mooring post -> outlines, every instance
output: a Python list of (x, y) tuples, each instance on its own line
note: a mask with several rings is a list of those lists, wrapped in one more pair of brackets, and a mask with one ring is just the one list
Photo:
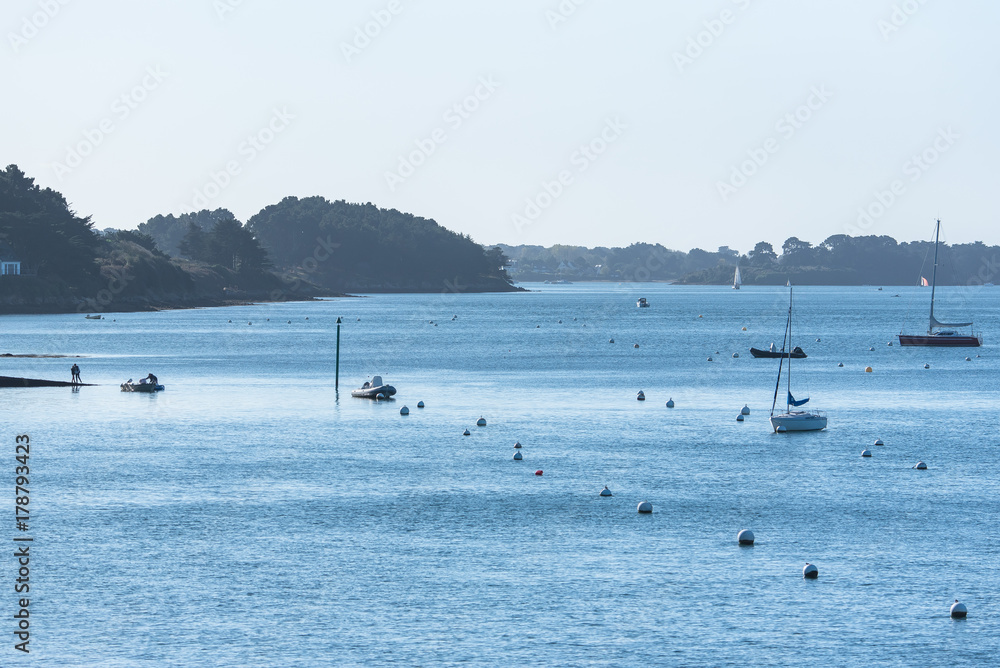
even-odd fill
[(335, 390), (339, 390), (339, 367), (340, 345), (340, 339), (341, 319), (339, 316), (336, 322), (337, 326), (336, 353), (335, 387)]

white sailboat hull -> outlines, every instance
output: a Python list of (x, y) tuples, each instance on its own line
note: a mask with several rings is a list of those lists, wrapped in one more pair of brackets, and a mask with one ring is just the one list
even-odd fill
[(821, 414), (805, 411), (790, 411), (786, 413), (774, 415), (770, 416), (770, 422), (774, 430), (777, 431), (779, 427), (784, 427), (786, 431), (818, 431), (826, 428), (827, 424), (827, 418)]

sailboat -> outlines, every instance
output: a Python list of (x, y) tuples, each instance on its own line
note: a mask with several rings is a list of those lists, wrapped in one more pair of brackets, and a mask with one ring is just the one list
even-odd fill
[[(775, 432), (782, 431), (818, 431), (827, 427), (827, 417), (819, 412), (804, 410), (792, 410), (807, 403), (809, 398), (795, 400), (790, 391), (791, 356), (787, 357), (788, 361), (788, 368), (786, 374), (786, 409), (784, 413), (775, 413), (782, 369), (786, 357), (782, 356), (780, 362), (770, 417), (770, 422)], [(792, 299), (792, 290), (789, 289), (789, 309), (782, 349), (785, 350), (785, 344), (791, 347)]]
[[(936, 274), (938, 263), (938, 254), (940, 223), (939, 218), (936, 223), (934, 260), (931, 287), (931, 296), (929, 320), (929, 326), (926, 335), (908, 335), (901, 332), (898, 337), (901, 346), (971, 347), (980, 347), (982, 343), (982, 337), (973, 333), (964, 335), (947, 328), (972, 327), (973, 322), (959, 323), (944, 323), (937, 320), (934, 314), (934, 307), (936, 284)], [(921, 284), (926, 286), (926, 279), (921, 276)]]
[(741, 288), (742, 281), (739, 267), (737, 266), (735, 270), (734, 280), (733, 282), (732, 289), (737, 290)]

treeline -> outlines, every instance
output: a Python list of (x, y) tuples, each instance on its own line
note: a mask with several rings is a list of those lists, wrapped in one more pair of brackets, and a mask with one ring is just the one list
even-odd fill
[[(696, 249), (686, 252), (668, 249), (658, 244), (633, 244), (625, 248), (587, 247), (559, 245), (546, 248), (539, 246), (499, 246), (510, 260), (509, 272), (514, 279), (525, 281), (556, 280), (582, 281), (603, 280), (630, 282), (671, 281), (688, 284), (730, 284), (739, 265), (743, 284), (770, 284), (857, 285), (868, 284), (905, 285), (918, 283), (921, 276), (931, 279), (934, 245), (932, 241), (898, 242), (889, 236), (861, 236), (835, 235), (816, 245), (792, 236), (783, 243), (779, 254), (769, 242), (762, 241), (744, 255), (724, 245), (714, 252)], [(1000, 272), (1000, 247), (976, 243), (939, 246), (938, 284), (979, 284), (995, 282)]]
[[(844, 285), (878, 284), (883, 285), (915, 285), (923, 277), (930, 281), (933, 269), (934, 241), (898, 242), (890, 236), (862, 236), (834, 235), (817, 245), (792, 237), (783, 242), (779, 256), (769, 242), (758, 242), (753, 250), (737, 259), (744, 284), (779, 284)], [(994, 282), (1000, 269), (1000, 247), (976, 242), (967, 244), (939, 245), (938, 285), (974, 285)], [(684, 276), (680, 282), (692, 284), (723, 284), (733, 282), (734, 263), (726, 263)]]

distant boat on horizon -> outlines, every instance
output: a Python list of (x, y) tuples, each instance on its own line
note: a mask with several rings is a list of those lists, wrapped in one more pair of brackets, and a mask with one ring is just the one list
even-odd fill
[(742, 283), (740, 270), (738, 265), (735, 270), (734, 279), (732, 289), (737, 290), (741, 288)]
[[(937, 320), (934, 314), (934, 307), (936, 287), (936, 274), (938, 263), (938, 253), (940, 226), (939, 218), (936, 223), (933, 272), (930, 284), (931, 294), (928, 331), (923, 335), (908, 335), (900, 332), (898, 339), (901, 346), (958, 347), (981, 347), (983, 338), (971, 331), (973, 322), (957, 323), (944, 323)], [(945, 328), (961, 328), (970, 327), (970, 334), (960, 334), (953, 329)], [(921, 277), (921, 286), (927, 286), (927, 278)]]

